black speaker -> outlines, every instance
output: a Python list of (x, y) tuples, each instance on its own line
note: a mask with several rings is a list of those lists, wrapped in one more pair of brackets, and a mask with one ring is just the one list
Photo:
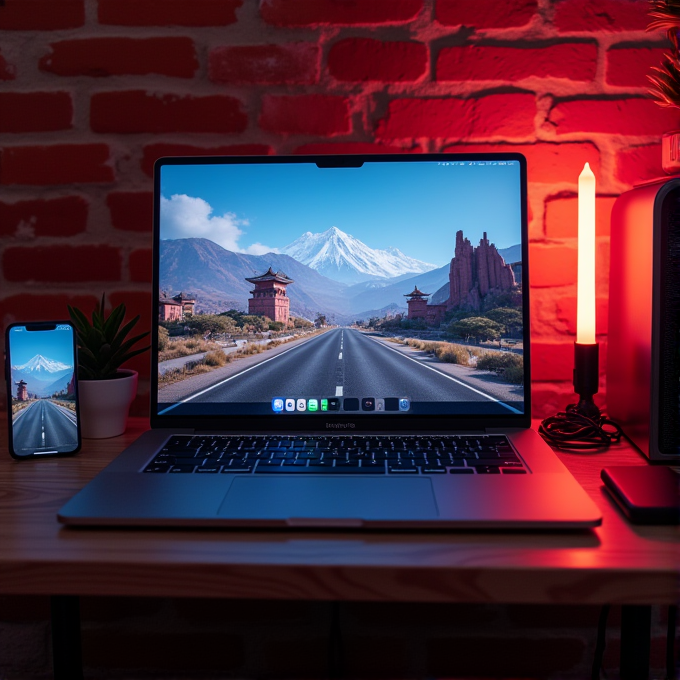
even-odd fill
[(613, 208), (611, 220), (611, 245), (606, 397), (608, 415), (622, 426), (626, 435), (653, 461), (676, 463), (680, 460), (680, 176), (640, 185), (618, 197)]

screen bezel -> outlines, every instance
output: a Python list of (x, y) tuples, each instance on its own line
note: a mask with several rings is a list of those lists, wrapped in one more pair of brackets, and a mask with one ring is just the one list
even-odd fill
[[(530, 327), (527, 189), (527, 160), (521, 153), (461, 153), (399, 154), (266, 156), (197, 156), (159, 158), (154, 165), (153, 250), (152, 366), (151, 375), (150, 423), (153, 428), (173, 428), (233, 432), (330, 432), (338, 434), (357, 433), (426, 431), (435, 432), (470, 431), (493, 428), (529, 427), (531, 422), (531, 392)], [(326, 412), (322, 414), (280, 414), (244, 416), (220, 415), (192, 415), (158, 414), (158, 311), (160, 288), (160, 196), (161, 168), (170, 165), (268, 164), (314, 163), (320, 167), (359, 167), (365, 163), (416, 162), (453, 161), (519, 161), (520, 179), (522, 275), (523, 350), (525, 378), (524, 413), (503, 415), (475, 414), (460, 416), (448, 415), (422, 415), (398, 413)]]

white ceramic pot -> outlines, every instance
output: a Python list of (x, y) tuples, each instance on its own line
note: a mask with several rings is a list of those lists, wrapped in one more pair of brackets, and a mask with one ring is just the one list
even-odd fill
[(80, 380), (78, 384), (81, 419), (82, 438), (97, 439), (114, 437), (124, 433), (126, 428), (129, 408), (137, 392), (138, 374), (135, 370), (119, 369), (118, 373), (120, 377), (107, 380)]

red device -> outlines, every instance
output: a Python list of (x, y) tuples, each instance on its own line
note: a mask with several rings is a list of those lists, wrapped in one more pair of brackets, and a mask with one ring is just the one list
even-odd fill
[(639, 524), (680, 524), (680, 476), (669, 467), (646, 465), (644, 466), (615, 466), (604, 468), (601, 472), (601, 477), (607, 490), (631, 522)]
[(609, 417), (620, 424), (628, 437), (651, 461), (673, 463), (680, 461), (680, 176), (642, 185), (620, 195), (612, 210), (609, 318), (607, 358), (607, 409)]

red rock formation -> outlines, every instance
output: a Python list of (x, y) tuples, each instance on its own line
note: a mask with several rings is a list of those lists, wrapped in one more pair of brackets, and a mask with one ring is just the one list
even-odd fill
[(514, 275), (509, 265), (506, 265), (502, 257), (498, 252), (494, 244), (489, 243), (486, 232), (485, 231), (479, 245), (475, 250), (475, 254), (477, 267), (477, 276), (479, 287), (479, 292), (482, 298), (486, 296), (490, 291), (501, 291), (510, 290), (515, 284)]
[(462, 230), (456, 233), (456, 242), (454, 256), (451, 262), (449, 278), (450, 282), (450, 294), (447, 303), (447, 311), (460, 306), (474, 310), (480, 310), (483, 298), (490, 293), (510, 290), (515, 287), (516, 283), (511, 267), (505, 263), (494, 244), (490, 244), (485, 231), (478, 247), (474, 248), (468, 239), (464, 238)]
[(451, 261), (449, 278), (450, 282), (450, 293), (448, 303), (448, 309), (454, 308), (459, 306), (467, 301), (468, 293), (473, 287), (474, 274), (473, 270), (474, 264), (474, 249), (468, 239), (464, 238), (462, 230), (457, 232), (454, 257)]

